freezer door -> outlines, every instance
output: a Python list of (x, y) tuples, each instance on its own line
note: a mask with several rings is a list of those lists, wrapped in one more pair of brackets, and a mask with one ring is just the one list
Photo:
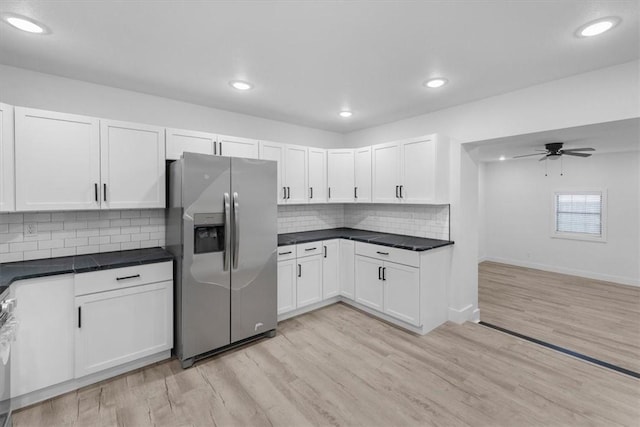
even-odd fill
[(276, 328), (277, 318), (277, 204), (276, 196), (277, 176), (277, 165), (274, 161), (231, 158), (232, 168), (231, 189), (234, 223), (232, 242), (231, 331), (231, 341), (235, 342)]
[(202, 154), (184, 153), (182, 192), (183, 216), (182, 214), (183, 254), (180, 307), (181, 324), (179, 333), (182, 346), (180, 356), (183, 360), (221, 347), (230, 343), (230, 287), (231, 281), (230, 268), (225, 261), (229, 260), (231, 203), (230, 190), (231, 167), (229, 159)]

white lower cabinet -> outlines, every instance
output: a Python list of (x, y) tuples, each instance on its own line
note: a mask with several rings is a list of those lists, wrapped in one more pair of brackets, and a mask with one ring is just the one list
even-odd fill
[(355, 276), (354, 278), (355, 270), (355, 242), (344, 239), (339, 239), (339, 273), (340, 293), (342, 297), (352, 300), (355, 298)]
[(322, 291), (322, 255), (316, 255), (297, 259), (297, 287), (296, 291), (297, 301), (297, 308), (316, 303), (322, 300), (323, 296)]
[(17, 281), (11, 285), (12, 298), (16, 298), (15, 316), (18, 323), (15, 340), (11, 345), (11, 397), (17, 397), (47, 387), (74, 379), (74, 329), (75, 325), (74, 304), (74, 274), (58, 275)]
[(410, 324), (417, 326), (421, 325), (420, 314), (420, 269), (418, 268), (372, 258), (356, 254), (356, 302), (369, 307)]
[(383, 311), (384, 296), (383, 292), (382, 269), (383, 262), (373, 259), (361, 256), (356, 256), (355, 261), (355, 275), (356, 279), (355, 286), (355, 301), (379, 311)]
[(277, 289), (278, 295), (277, 299), (278, 303), (278, 315), (294, 310), (297, 302), (296, 291), (297, 264), (295, 258), (278, 262), (278, 284)]
[(420, 280), (418, 268), (387, 262), (385, 262), (383, 267), (384, 297), (383, 312), (413, 325), (420, 325)]
[(331, 298), (340, 295), (339, 268), (339, 240), (337, 239), (322, 242), (323, 256), (322, 262), (323, 262), (322, 275), (323, 287), (323, 299)]
[(76, 297), (76, 303), (78, 314), (78, 322), (76, 330), (76, 351), (75, 376), (80, 377), (163, 351), (171, 349), (173, 340), (172, 331), (173, 327), (172, 318), (173, 307), (172, 302), (173, 287), (171, 280), (157, 283), (97, 293)]

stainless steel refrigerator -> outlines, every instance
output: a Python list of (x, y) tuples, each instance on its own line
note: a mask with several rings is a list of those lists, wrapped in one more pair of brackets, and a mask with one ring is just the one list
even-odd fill
[(236, 344), (266, 335), (274, 337), (277, 320), (277, 169), (274, 161), (222, 157), (184, 152), (183, 157), (169, 166), (169, 208), (167, 212), (167, 249), (175, 255), (174, 279), (175, 287), (175, 352), (184, 369), (191, 366), (196, 359), (223, 350)]

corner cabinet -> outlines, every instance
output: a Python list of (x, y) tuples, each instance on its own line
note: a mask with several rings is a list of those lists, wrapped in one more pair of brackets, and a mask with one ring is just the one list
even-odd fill
[(285, 201), (287, 192), (284, 182), (285, 145), (274, 142), (261, 141), (259, 145), (259, 158), (263, 160), (277, 161), (277, 203), (282, 205)]
[(101, 190), (101, 208), (106, 209), (155, 208), (165, 208), (165, 137), (164, 128), (137, 124), (111, 121), (101, 121)]
[(354, 176), (354, 151), (350, 149), (338, 149), (334, 150), (328, 150), (328, 201), (336, 203), (339, 202), (353, 202), (355, 193)]
[(16, 211), (74, 210), (94, 210), (100, 208), (99, 190), (100, 182), (100, 131), (98, 119), (90, 117), (17, 107), (15, 107), (15, 165), (16, 187)]
[(0, 212), (15, 211), (14, 186), (14, 111), (12, 106), (0, 103)]
[(309, 195), (308, 203), (327, 203), (327, 151), (323, 149), (313, 148), (308, 148), (308, 177)]
[(372, 162), (371, 147), (362, 147), (354, 150), (354, 169), (355, 201), (361, 203), (367, 203), (372, 201)]
[(284, 149), (284, 184), (286, 196), (283, 201), (288, 204), (296, 204), (307, 203), (308, 199), (308, 158), (307, 147), (292, 145), (286, 145)]
[(162, 263), (76, 274), (75, 299), (76, 314), (75, 335), (75, 376), (78, 378), (164, 351), (170, 350), (173, 345), (173, 301), (172, 262)]

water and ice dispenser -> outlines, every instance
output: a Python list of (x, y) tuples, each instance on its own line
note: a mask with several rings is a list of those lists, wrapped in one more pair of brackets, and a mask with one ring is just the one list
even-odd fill
[(224, 252), (225, 248), (225, 222), (223, 213), (200, 213), (194, 215), (194, 254), (217, 252)]

